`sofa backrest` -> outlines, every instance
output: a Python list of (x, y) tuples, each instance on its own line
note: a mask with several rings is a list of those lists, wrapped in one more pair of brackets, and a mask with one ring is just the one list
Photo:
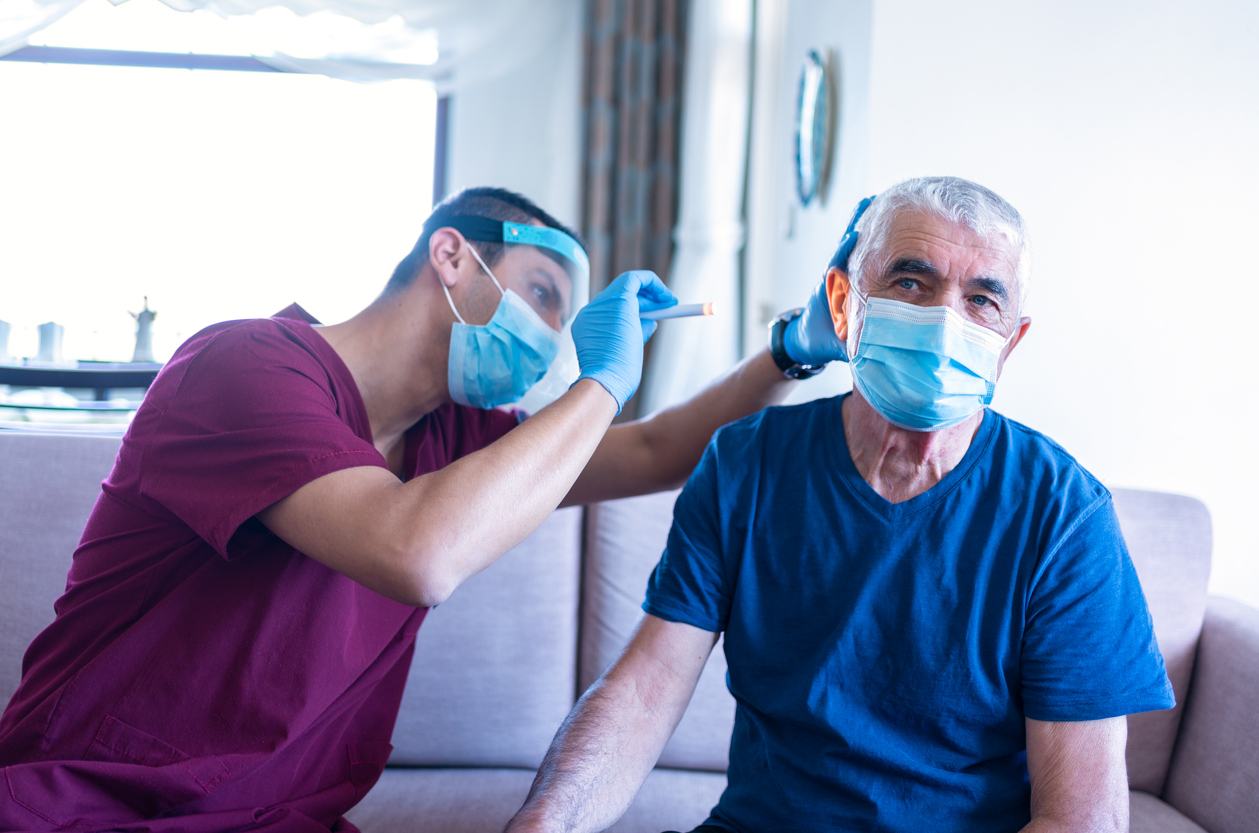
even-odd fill
[(32, 639), (54, 620), (53, 602), (63, 594), (72, 556), (105, 477), (111, 469), (120, 444), (118, 437), (53, 435), (0, 431), (0, 706), (6, 704), (20, 681), (22, 658)]
[(1143, 590), (1178, 705), (1172, 709), (1129, 716), (1127, 757), (1130, 786), (1157, 795), (1162, 795), (1183, 713), (1205, 611), (1212, 542), (1211, 520), (1207, 508), (1199, 501), (1185, 496), (1141, 490), (1113, 489), (1114, 505)]
[[(640, 615), (648, 578), (664, 549), (678, 491), (595, 504), (587, 508), (586, 550), (583, 583), (582, 625), (578, 679), (583, 691), (617, 658)], [(661, 766), (705, 770), (723, 771), (727, 768), (729, 743), (734, 721), (735, 703), (726, 686), (726, 662), (722, 643), (718, 643), (710, 656), (687, 710), (658, 762)]]
[(447, 601), (430, 611), (417, 636), (414, 657), (393, 737), (391, 764), (453, 766), (537, 767), (576, 696), (576, 660), (582, 509), (572, 508), (556, 511), (536, 532), (490, 567), (458, 588)]

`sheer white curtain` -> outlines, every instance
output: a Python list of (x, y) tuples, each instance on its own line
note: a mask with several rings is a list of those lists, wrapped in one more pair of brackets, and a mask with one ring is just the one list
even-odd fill
[(84, 0), (0, 0), (0, 55), (4, 55), (25, 46), (29, 37), (50, 25), (80, 5)]
[(737, 361), (739, 316), (738, 260), (744, 237), (741, 209), (747, 143), (752, 17), (750, 0), (694, 0), (688, 36), (680, 169), (679, 217), (668, 285), (682, 302), (716, 302), (716, 316), (663, 322), (653, 339), (651, 362), (644, 383), (642, 415), (674, 403), (700, 390)]
[[(292, 0), (161, 0), (168, 6), (184, 13), (204, 9), (236, 26), (259, 60), (281, 69), (311, 72), (359, 82), (408, 78), (432, 80), (440, 91), (502, 75), (548, 47), (569, 17), (580, 12), (578, 0)], [(79, 6), (84, 0), (0, 0), (0, 56), (25, 46), (29, 38)]]

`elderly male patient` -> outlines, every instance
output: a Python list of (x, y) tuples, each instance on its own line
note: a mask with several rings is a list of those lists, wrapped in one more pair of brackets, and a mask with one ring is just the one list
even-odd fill
[(724, 632), (730, 690), (738, 702), (726, 790), (700, 831), (1122, 831), (1128, 828), (1125, 715), (1174, 705), (1144, 599), (1106, 489), (1056, 443), (987, 408), (1003, 363), (1029, 329), (1022, 311), (1030, 264), (1023, 219), (1006, 201), (979, 185), (953, 177), (908, 180), (860, 206), (795, 339), (776, 343), (780, 367), (806, 373), (829, 358), (848, 357), (855, 385), (851, 395), (771, 409), (726, 426), (715, 436), (677, 503), (666, 549), (648, 584), (644, 617), (621, 657), (584, 696), (561, 727), (526, 803), (508, 830), (602, 831), (626, 810), (680, 718), (718, 634)]

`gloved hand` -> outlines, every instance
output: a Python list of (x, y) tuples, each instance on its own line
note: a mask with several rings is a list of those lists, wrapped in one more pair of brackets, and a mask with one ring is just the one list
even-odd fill
[(658, 322), (639, 318), (640, 311), (656, 310), (676, 305), (678, 300), (651, 271), (631, 271), (622, 274), (585, 306), (575, 317), (571, 329), (581, 373), (579, 379), (592, 379), (600, 383), (616, 400), (619, 414), (625, 403), (637, 390), (641, 378), (643, 359), (643, 345), (655, 330)]
[[(801, 364), (813, 366), (821, 365), (833, 360), (848, 361), (846, 345), (836, 337), (827, 292), (825, 275), (814, 291), (800, 316), (789, 322), (783, 335), (786, 352), (791, 359)], [(850, 221), (828, 268), (836, 267), (848, 273), (848, 262), (858, 240), (857, 223), (876, 197), (872, 196), (860, 201), (851, 216)]]
[(783, 346), (791, 359), (803, 365), (818, 366), (834, 360), (847, 361), (846, 345), (836, 335), (830, 310), (825, 277), (824, 276), (810, 297), (801, 315), (788, 323), (783, 334)]

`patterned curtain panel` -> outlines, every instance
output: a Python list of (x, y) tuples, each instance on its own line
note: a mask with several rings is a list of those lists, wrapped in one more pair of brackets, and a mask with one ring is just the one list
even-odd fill
[(591, 295), (601, 290), (617, 275), (629, 269), (649, 269), (667, 278), (673, 249), (672, 234), (677, 219), (679, 135), (683, 76), (682, 67), (689, 0), (587, 0), (586, 61), (584, 108), (586, 153), (583, 174), (583, 227), (591, 262)]

